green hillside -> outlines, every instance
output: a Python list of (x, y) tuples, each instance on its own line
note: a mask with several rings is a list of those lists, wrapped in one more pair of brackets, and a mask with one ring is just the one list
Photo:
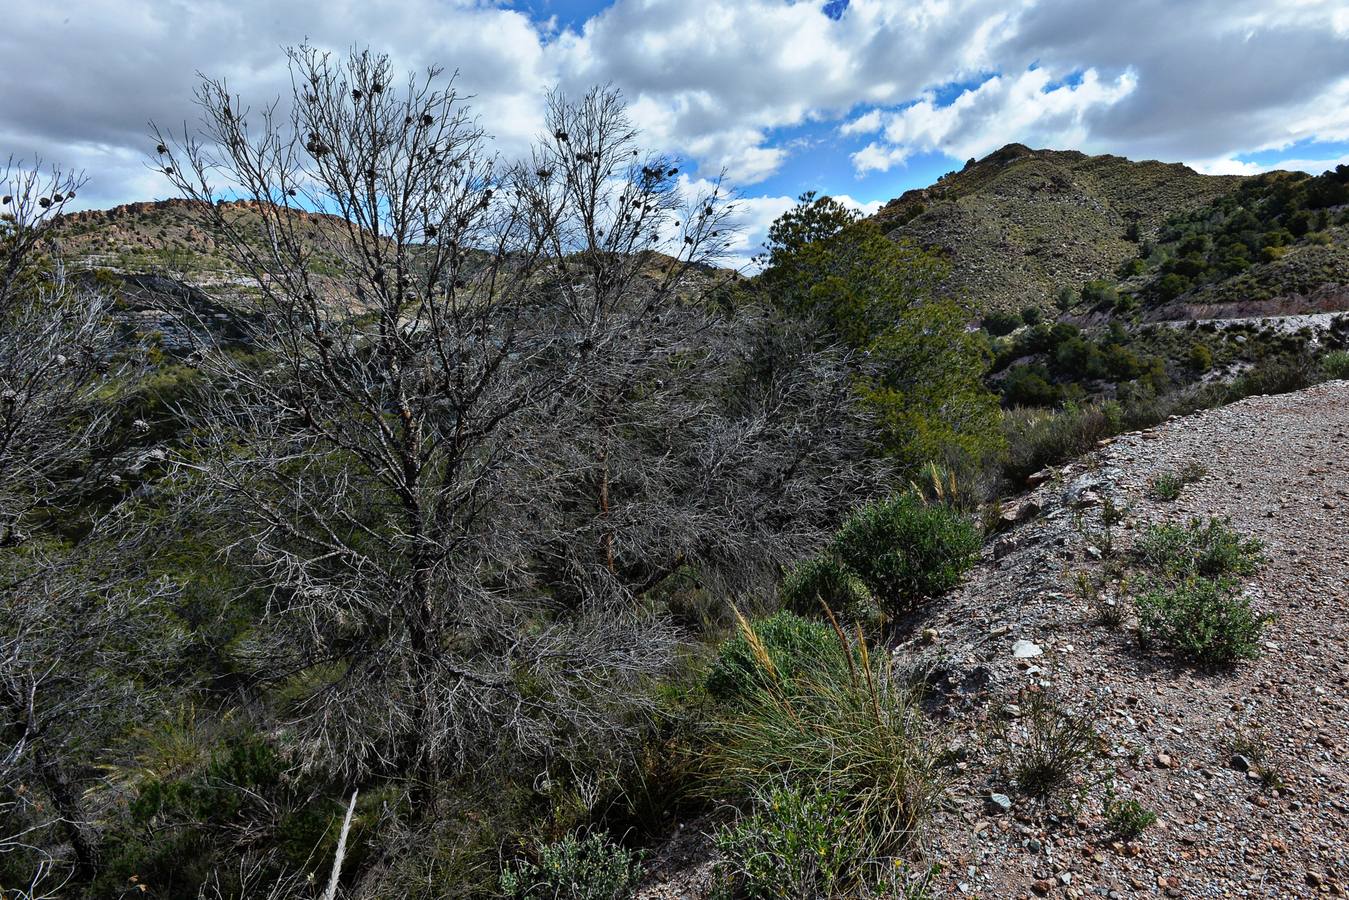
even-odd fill
[(1063, 286), (1076, 291), (1089, 281), (1110, 276), (1138, 253), (1139, 242), (1154, 241), (1164, 223), (1174, 215), (1196, 209), (1234, 190), (1243, 180), (1236, 176), (1203, 176), (1182, 165), (1152, 161), (1134, 162), (1114, 155), (1090, 156), (1074, 151), (1033, 150), (1019, 144), (1011, 144), (922, 190), (910, 191), (885, 206), (875, 217), (895, 238), (904, 237), (945, 250), (953, 264), (948, 288), (978, 311), (1017, 310), (1029, 305), (1048, 306)]

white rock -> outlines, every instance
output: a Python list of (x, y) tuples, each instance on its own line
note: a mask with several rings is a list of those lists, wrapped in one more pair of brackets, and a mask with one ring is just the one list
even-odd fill
[(1040, 646), (1030, 641), (1023, 639), (1016, 640), (1012, 647), (1013, 657), (1018, 659), (1031, 658), (1041, 655), (1044, 652)]

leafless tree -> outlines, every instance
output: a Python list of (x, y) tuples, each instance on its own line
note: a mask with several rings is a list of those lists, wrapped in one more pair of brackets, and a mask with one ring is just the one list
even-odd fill
[(105, 297), (71, 283), (50, 244), (50, 229), (83, 180), (58, 169), (49, 174), (11, 161), (3, 171), (0, 228), (0, 812), (0, 852), (27, 860), (36, 875), (19, 896), (36, 897), (55, 893), (68, 877), (87, 878), (94, 870), (98, 850), (84, 796), (101, 743), (122, 728), (140, 705), (140, 691), (131, 675), (147, 660), (140, 637), (157, 617), (148, 610), (167, 587), (134, 583), (126, 569), (120, 511), (91, 511), (83, 499), (102, 470), (97, 463), (112, 410), (103, 393), (121, 372), (114, 362), (116, 340)]
[(677, 635), (642, 595), (680, 567), (741, 590), (816, 539), (842, 493), (865, 490), (875, 481), (859, 460), (865, 431), (848, 398), (845, 370), (831, 353), (801, 353), (767, 312), (732, 300), (726, 277), (707, 266), (726, 248), (731, 205), (722, 190), (689, 197), (670, 158), (643, 154), (616, 92), (549, 97), (546, 132), (527, 163), (502, 163), (439, 70), (403, 81), (384, 57), (358, 51), (343, 63), (305, 46), (290, 53), (294, 106), (251, 110), (217, 80), (201, 85), (202, 130), (179, 138), (157, 132), (157, 164), (228, 242), (254, 283), (242, 302), (253, 353), (247, 359), (204, 341), (198, 362), (222, 386), (200, 430), (207, 453), (193, 476), (240, 522), (235, 558), (251, 566), (270, 597), (268, 625), (254, 652), (261, 668), (309, 685), (287, 722), (304, 763), (345, 777), (410, 772), (424, 783), (503, 753), (568, 756), (619, 747), (648, 702), (644, 683), (669, 663)]

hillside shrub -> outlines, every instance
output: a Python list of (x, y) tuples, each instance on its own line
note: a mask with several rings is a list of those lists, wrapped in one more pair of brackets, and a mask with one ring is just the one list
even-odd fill
[(1041, 411), (1015, 410), (1008, 413), (1004, 420), (1009, 449), (1003, 465), (1008, 478), (1019, 481), (1049, 465), (1080, 455), (1094, 449), (1100, 440), (1118, 433), (1122, 423), (1122, 410), (1118, 403), (1107, 402), (1102, 404), (1067, 405), (1060, 411), (1049, 413)]
[(858, 575), (886, 614), (897, 615), (910, 611), (924, 600), (935, 597), (955, 586), (975, 561), (981, 545), (979, 531), (968, 517), (942, 504), (928, 504), (913, 494), (901, 494), (891, 499), (870, 504), (857, 511), (841, 528), (830, 547), (840, 561)]
[(983, 319), (982, 326), (989, 334), (998, 337), (1010, 334), (1023, 324), (1022, 318), (1014, 313), (999, 311), (994, 311), (987, 314)]
[(1125, 840), (1134, 840), (1157, 821), (1157, 815), (1142, 805), (1139, 801), (1132, 799), (1120, 801), (1113, 793), (1106, 797), (1104, 808), (1106, 830), (1109, 835)]
[(1165, 577), (1182, 580), (1194, 577), (1213, 578), (1229, 575), (1252, 575), (1263, 561), (1263, 545), (1257, 539), (1246, 539), (1230, 527), (1230, 520), (1211, 518), (1205, 523), (1194, 517), (1187, 525), (1165, 524), (1151, 526), (1140, 538), (1136, 550), (1143, 563)]
[(1324, 355), (1320, 362), (1322, 372), (1327, 379), (1334, 380), (1342, 380), (1349, 379), (1349, 351), (1334, 351)]
[(518, 861), (508, 866), (500, 875), (500, 893), (515, 900), (628, 900), (634, 895), (642, 875), (641, 855), (617, 845), (603, 832), (594, 832), (581, 839), (572, 835), (551, 844), (535, 845), (536, 861)]
[(1207, 345), (1196, 343), (1191, 348), (1188, 354), (1187, 361), (1190, 368), (1198, 373), (1206, 372), (1213, 367), (1213, 353)]
[(1022, 714), (1015, 724), (1015, 740), (1008, 740), (1012, 778), (1019, 790), (1036, 799), (1046, 802), (1075, 795), (1098, 783), (1099, 765), (1102, 759), (1101, 739), (1094, 725), (1095, 717), (1091, 712), (1069, 710), (1053, 695), (1038, 690), (1024, 693), (1020, 701)]
[(715, 837), (715, 846), (722, 860), (718, 870), (719, 879), (729, 888), (729, 895), (739, 898), (828, 897), (845, 896), (861, 881), (868, 866), (868, 843), (854, 824), (844, 799), (835, 793), (788, 784), (757, 792), (753, 800), (753, 812)]
[(708, 693), (717, 700), (731, 702), (749, 697), (769, 684), (790, 691), (797, 680), (845, 666), (845, 658), (832, 626), (784, 611), (756, 621), (751, 625), (743, 620), (738, 633), (722, 645), (707, 677), (706, 686)]
[(1192, 576), (1178, 583), (1154, 585), (1136, 599), (1139, 622), (1139, 640), (1145, 647), (1154, 642), (1164, 645), (1181, 657), (1204, 666), (1220, 666), (1257, 656), (1260, 638), (1271, 617), (1255, 613), (1248, 600), (1231, 580)]
[[(938, 737), (918, 704), (917, 690), (895, 670), (889, 653), (870, 654), (864, 642), (855, 644), (836, 633), (833, 637), (842, 665), (820, 667), (788, 684), (783, 680), (759, 679), (742, 703), (722, 706), (708, 733), (705, 762), (710, 796), (754, 798), (788, 783), (807, 797), (826, 795), (828, 811), (843, 810), (865, 851), (849, 851), (848, 857), (875, 859), (890, 857), (911, 844), (940, 792)], [(741, 625), (750, 642), (766, 643), (747, 622)]]
[(825, 555), (799, 563), (785, 578), (780, 594), (783, 607), (802, 617), (817, 618), (824, 615), (824, 605), (842, 622), (866, 622), (876, 619), (877, 608), (869, 591), (857, 574), (832, 557)]
[(1058, 404), (1062, 399), (1062, 390), (1048, 381), (1048, 371), (1041, 365), (1019, 365), (1009, 371), (1001, 386), (1002, 403), (1007, 407), (1050, 407)]

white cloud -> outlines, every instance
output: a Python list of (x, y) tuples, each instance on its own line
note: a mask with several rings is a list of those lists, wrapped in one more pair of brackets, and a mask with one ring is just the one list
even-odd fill
[(916, 152), (941, 151), (954, 158), (980, 157), (1012, 139), (1037, 146), (1076, 147), (1084, 143), (1089, 133), (1087, 120), (1096, 110), (1118, 103), (1130, 95), (1137, 85), (1137, 76), (1128, 70), (1109, 83), (1103, 82), (1095, 69), (1086, 70), (1077, 84), (1055, 84), (1049, 70), (1037, 67), (1013, 77), (995, 76), (940, 106), (932, 93), (926, 93), (920, 101), (895, 113), (881, 114), (884, 142), (874, 142), (851, 156), (858, 174), (887, 170)]
[(1337, 157), (1322, 159), (1301, 159), (1297, 158), (1279, 159), (1267, 164), (1237, 160), (1234, 155), (1206, 160), (1189, 161), (1188, 165), (1203, 174), (1220, 175), (1252, 175), (1274, 170), (1299, 171), (1317, 175), (1341, 165), (1349, 165), (1349, 154)]
[[(336, 50), (367, 43), (410, 68), (436, 62), (455, 68), (485, 127), (507, 152), (522, 148), (539, 129), (542, 91), (557, 83), (572, 93), (606, 82), (623, 89), (649, 144), (694, 158), (701, 174), (726, 170), (739, 185), (757, 184), (777, 174), (794, 154), (845, 152), (835, 147), (795, 145), (778, 131), (824, 122), (840, 142), (868, 136), (852, 163), (861, 172), (892, 170), (919, 152), (939, 150), (961, 159), (1016, 141), (1149, 158), (1217, 161), (1306, 140), (1349, 141), (1349, 18), (1342, 0), (855, 0), (837, 21), (824, 15), (819, 0), (617, 0), (574, 30), (535, 20), (503, 0), (320, 0), (165, 3), (155, 0), (67, 0), (61, 3), (13, 3), (0, 36), (0, 144), (88, 168), (95, 179), (88, 202), (141, 199), (147, 183), (139, 164), (148, 119), (176, 125), (195, 116), (189, 99), (197, 70), (224, 77), (253, 102), (265, 102), (288, 88), (279, 48), (305, 39)], [(937, 99), (946, 84), (976, 84), (948, 103)], [(1050, 82), (1082, 71), (1078, 85)]]

